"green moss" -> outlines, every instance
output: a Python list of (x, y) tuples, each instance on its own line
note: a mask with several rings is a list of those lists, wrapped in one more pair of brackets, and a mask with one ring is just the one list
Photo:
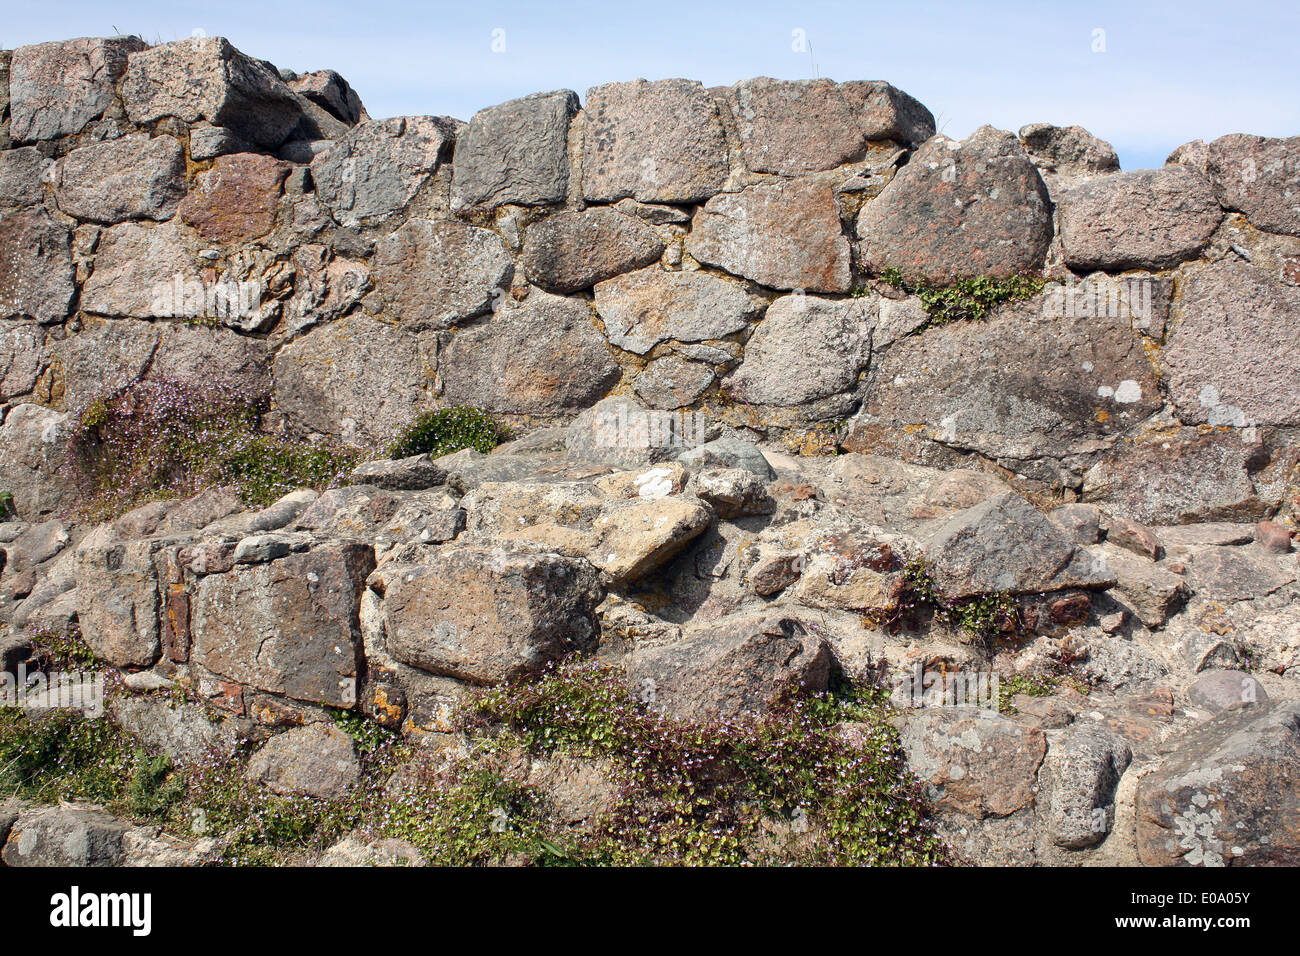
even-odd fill
[(945, 625), (962, 628), (972, 635), (985, 639), (1018, 634), (1023, 630), (1019, 607), (1014, 597), (1006, 592), (977, 595), (959, 599), (948, 598), (936, 584), (929, 566), (922, 559), (914, 559), (904, 566), (901, 586), (895, 603), (888, 607), (874, 610), (863, 615), (863, 624), (870, 629), (884, 629), (894, 633), (906, 626), (915, 626), (926, 615)]
[(476, 408), (457, 406), (422, 414), (409, 424), (390, 445), (388, 452), (390, 458), (397, 459), (426, 453), (435, 458), (468, 448), (486, 453), (506, 439), (509, 432), (486, 412)]
[(890, 267), (882, 270), (881, 279), (896, 288), (918, 297), (930, 318), (928, 326), (940, 325), (959, 320), (983, 320), (998, 305), (1005, 302), (1028, 299), (1040, 293), (1046, 282), (1041, 277), (1013, 276), (1002, 278), (979, 276), (962, 279), (948, 286), (936, 286), (922, 280), (908, 280), (898, 268)]

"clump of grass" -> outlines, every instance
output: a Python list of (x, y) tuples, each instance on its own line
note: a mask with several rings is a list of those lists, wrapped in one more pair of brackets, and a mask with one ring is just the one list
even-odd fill
[(32, 670), (51, 671), (82, 671), (93, 667), (96, 661), (94, 653), (82, 636), (79, 627), (73, 625), (69, 630), (59, 630), (40, 628), (32, 630), (29, 637)]
[(359, 450), (328, 444), (312, 444), (260, 431), (266, 396), (247, 396), (235, 386), (219, 382), (198, 382), (166, 377), (139, 382), (94, 399), (82, 410), (68, 433), (64, 469), (77, 492), (81, 517), (108, 519), (150, 500), (187, 496), (213, 486), (230, 486), (248, 505), (265, 505), (293, 489), (303, 487), (325, 488), (362, 458)]
[(33, 717), (20, 708), (4, 707), (0, 709), (0, 792), (39, 802), (53, 802), (59, 799), (82, 799), (109, 804), (123, 800), (127, 781), (134, 780), (147, 758), (129, 736), (104, 719), (92, 720), (70, 711), (54, 711)]
[(936, 286), (922, 280), (909, 280), (894, 266), (881, 271), (881, 279), (896, 288), (918, 297), (930, 318), (926, 326), (935, 326), (963, 320), (983, 320), (998, 305), (1005, 302), (1029, 299), (1043, 290), (1045, 279), (1029, 276), (1011, 276), (1004, 278), (980, 276), (961, 279), (949, 286)]
[(404, 429), (388, 448), (389, 458), (398, 459), (425, 453), (435, 458), (468, 448), (486, 453), (508, 438), (508, 430), (496, 421), (485, 411), (471, 407), (457, 406), (421, 414)]

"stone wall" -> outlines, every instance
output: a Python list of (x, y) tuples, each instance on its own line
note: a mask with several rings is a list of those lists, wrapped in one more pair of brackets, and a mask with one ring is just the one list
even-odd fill
[[(365, 444), (383, 441), (422, 408), (471, 403), (525, 424), (567, 419), (609, 394), (629, 394), (653, 409), (689, 408), (766, 438), (830, 425), (849, 447), (942, 466), (974, 457), (1035, 482), (1113, 504), (1144, 520), (1260, 516), (1276, 508), (1297, 452), (1300, 311), (1300, 142), (1238, 135), (1180, 147), (1161, 170), (1120, 173), (1112, 149), (1081, 129), (1031, 125), (1018, 136), (985, 126), (961, 143), (935, 133), (930, 111), (886, 82), (748, 80), (714, 90), (686, 80), (640, 81), (534, 95), (482, 110), (468, 122), (429, 116), (371, 120), (347, 82), (330, 70), (299, 76), (247, 57), (218, 37), (153, 46), (121, 37), (41, 44), (3, 53), (6, 100), (0, 157), (0, 416), (32, 404), (7, 431), (54, 424), (99, 393), (147, 375), (200, 373), (271, 391), (284, 428)], [(1048, 278), (1042, 295), (999, 308), (988, 321), (928, 329), (921, 301), (880, 280), (888, 269), (935, 286), (972, 276)], [(58, 494), (31, 492), (10, 453), (0, 470), (0, 487), (18, 487), (21, 511), (45, 511)], [(1222, 492), (1198, 505), (1206, 481)], [(1134, 487), (1164, 489), (1133, 502)]]

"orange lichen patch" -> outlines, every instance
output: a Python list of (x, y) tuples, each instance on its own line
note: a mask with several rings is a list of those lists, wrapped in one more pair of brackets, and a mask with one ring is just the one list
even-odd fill
[(1096, 420), (1100, 423), (1106, 423), (1110, 418), (1109, 412), (1104, 409), (1098, 408), (1095, 414)]

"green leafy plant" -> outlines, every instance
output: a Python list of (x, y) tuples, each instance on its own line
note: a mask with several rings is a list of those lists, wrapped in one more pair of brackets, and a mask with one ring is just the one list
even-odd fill
[(1042, 291), (1046, 281), (1041, 278), (1028, 276), (1011, 276), (1003, 278), (980, 276), (961, 279), (948, 286), (936, 286), (922, 280), (909, 280), (894, 266), (882, 270), (879, 278), (896, 288), (918, 297), (930, 318), (928, 326), (940, 325), (959, 320), (983, 320), (998, 305), (1005, 302), (1028, 299)]
[(14, 499), (12, 493), (5, 491), (0, 491), (0, 521), (10, 519), (15, 516)]
[(508, 431), (485, 411), (471, 407), (457, 406), (423, 413), (407, 426), (389, 446), (388, 453), (390, 458), (397, 459), (426, 453), (435, 458), (467, 448), (486, 453), (508, 438)]
[(895, 634), (904, 627), (916, 625), (921, 618), (927, 614), (942, 624), (959, 627), (978, 637), (987, 639), (999, 636), (1011, 636), (1023, 632), (1023, 624), (1015, 597), (1005, 592), (976, 595), (958, 599), (948, 598), (938, 586), (928, 565), (920, 558), (909, 561), (903, 568), (902, 578), (893, 603), (886, 607), (872, 610), (863, 615), (863, 625), (871, 629), (882, 628)]

